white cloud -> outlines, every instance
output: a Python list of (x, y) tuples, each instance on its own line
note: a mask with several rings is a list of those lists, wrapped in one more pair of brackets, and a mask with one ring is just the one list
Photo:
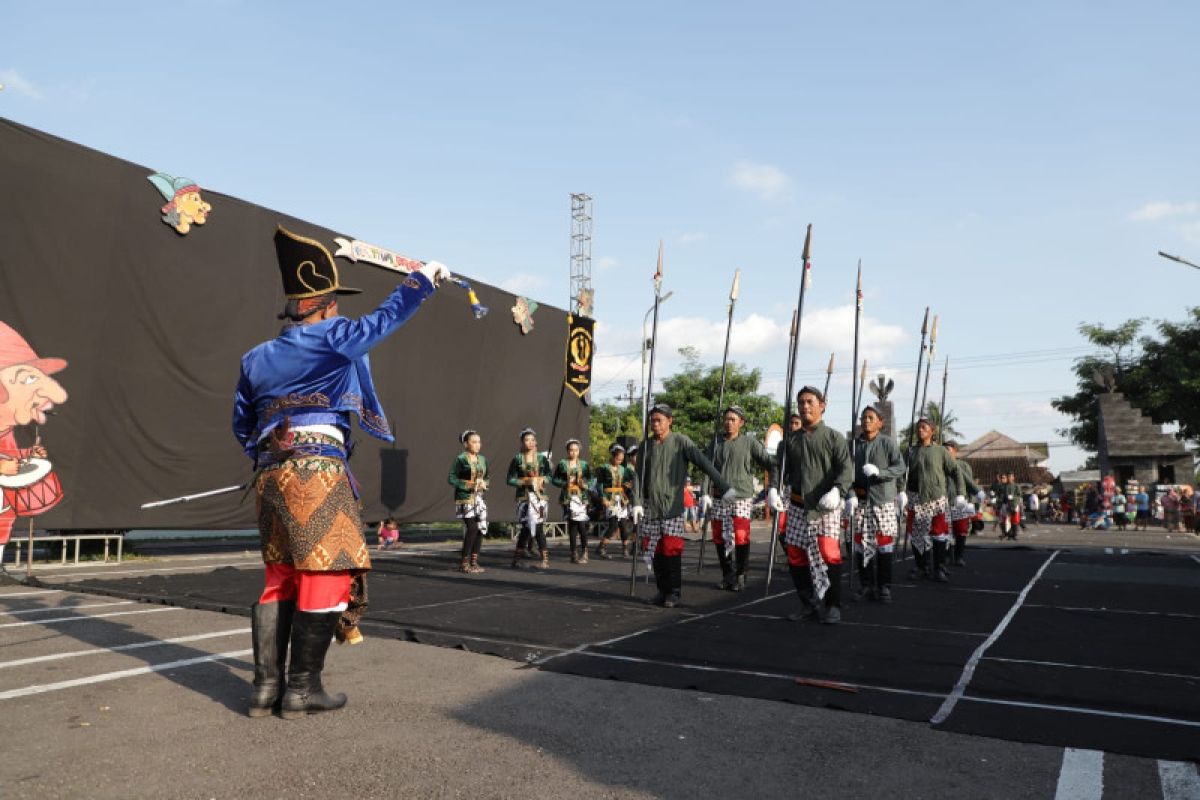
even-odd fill
[(546, 285), (546, 279), (542, 276), (529, 273), (514, 273), (499, 284), (500, 288), (517, 295), (527, 296)]
[(620, 262), (614, 258), (605, 256), (600, 258), (595, 261), (595, 265), (596, 269), (603, 272), (613, 269), (619, 266)]
[(687, 232), (677, 236), (677, 243), (683, 245), (700, 242), (704, 241), (708, 239), (708, 234), (701, 232)]
[(1167, 201), (1157, 201), (1148, 203), (1128, 215), (1128, 219), (1132, 221), (1155, 221), (1174, 216), (1189, 215), (1200, 213), (1200, 203), (1193, 201), (1178, 203), (1174, 203)]
[(42, 95), (41, 91), (31, 82), (14, 69), (0, 69), (0, 81), (5, 91), (10, 91), (15, 94), (34, 99), (40, 99)]
[(729, 176), (729, 183), (736, 188), (756, 194), (763, 199), (770, 201), (788, 199), (792, 183), (791, 178), (779, 168), (773, 165), (756, 163), (743, 160), (735, 164)]
[[(814, 309), (805, 313), (801, 329), (801, 348), (838, 352), (838, 361), (848, 361), (851, 357), (853, 342), (855, 307), (852, 303), (841, 306)], [(864, 314), (860, 325), (860, 357), (869, 360), (868, 369), (872, 370), (871, 363), (881, 365), (893, 356), (900, 345), (908, 342), (908, 335), (901, 326), (886, 324)]]

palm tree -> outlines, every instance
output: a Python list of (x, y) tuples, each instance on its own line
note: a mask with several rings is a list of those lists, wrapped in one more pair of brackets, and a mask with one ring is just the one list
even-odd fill
[[(935, 429), (935, 442), (938, 438), (938, 430), (942, 428), (941, 441), (960, 438), (964, 435), (954, 427), (958, 419), (952, 410), (947, 412), (944, 419), (940, 406), (937, 402), (929, 401), (925, 407), (923, 416), (933, 424)], [(899, 441), (902, 446), (907, 445), (911, 430), (907, 425), (899, 434)]]

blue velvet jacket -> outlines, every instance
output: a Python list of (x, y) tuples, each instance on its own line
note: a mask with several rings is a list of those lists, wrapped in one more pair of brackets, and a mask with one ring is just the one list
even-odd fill
[(298, 325), (287, 328), (276, 338), (258, 345), (243, 356), (233, 411), (233, 431), (249, 457), (256, 460), (259, 439), (289, 416), (295, 425), (321, 423), (337, 425), (349, 435), (351, 411), (358, 415), (360, 428), (386, 442), (394, 439), (375, 391), (367, 354), (370, 349), (406, 322), (435, 288), (424, 275), (415, 272), (405, 279), (378, 308), (357, 320), (337, 317), (310, 325)]

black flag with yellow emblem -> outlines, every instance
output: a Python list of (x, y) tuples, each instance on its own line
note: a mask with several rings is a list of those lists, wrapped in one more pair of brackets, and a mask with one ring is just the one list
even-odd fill
[(594, 330), (595, 320), (587, 317), (568, 315), (568, 335), (566, 353), (566, 386), (582, 399), (591, 386), (594, 351)]

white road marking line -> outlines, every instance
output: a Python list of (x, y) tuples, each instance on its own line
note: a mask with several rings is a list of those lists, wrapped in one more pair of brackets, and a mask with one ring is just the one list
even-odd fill
[(53, 589), (47, 589), (43, 590), (33, 590), (21, 592), (4, 593), (0, 594), (0, 599), (21, 598), (31, 596), (58, 593), (63, 593), (63, 590)]
[(1054, 800), (1101, 800), (1103, 792), (1104, 753), (1100, 751), (1070, 748), (1063, 750), (1063, 757)]
[(250, 633), (251, 628), (239, 628), (230, 630), (134, 643), (106, 648), (96, 648), (18, 659), (4, 662), (0, 662), (0, 669), (91, 655), (101, 655), (151, 647), (184, 643), (214, 638)]
[[(1014, 590), (1004, 590), (958, 587), (939, 587), (937, 591), (940, 593), (945, 592), (960, 592), (989, 594), (1012, 595), (1020, 593)], [(893, 583), (891, 587), (893, 591), (897, 589), (922, 589), (923, 587), (917, 584), (899, 584)]]
[[(845, 626), (874, 627), (895, 630), (902, 630), (931, 633), (966, 636), (980, 638), (987, 637), (987, 633), (969, 632), (931, 628), (847, 621), (844, 617), (840, 625)], [(786, 616), (779, 615), (738, 613), (734, 616), (747, 618), (776, 620), (787, 620)]]
[(1197, 766), (1189, 762), (1160, 761), (1158, 762), (1158, 771), (1164, 800), (1200, 800), (1200, 777), (1197, 773)]
[(143, 610), (114, 612), (104, 614), (88, 615), (80, 615), (39, 620), (35, 620), (0, 624), (0, 628), (8, 628), (35, 625), (43, 625), (61, 622), (83, 621), (110, 617), (186, 610), (180, 607), (168, 606), (162, 606)]
[(1112, 555), (1114, 554), (1113, 548), (1111, 547), (1105, 547), (1104, 550), (1105, 554)]
[(58, 573), (46, 573), (45, 577), (53, 579), (105, 578), (114, 575), (131, 575), (150, 574), (163, 572), (180, 573), (201, 570), (213, 570), (225, 567), (248, 567), (261, 566), (261, 561), (246, 562), (246, 561), (232, 563), (199, 565), (190, 567), (172, 567), (126, 570), (97, 571), (64, 574)]
[(1200, 674), (1189, 674), (1171, 673), (1125, 668), (1075, 664), (1060, 662), (985, 656), (983, 660), (1041, 666), (1049, 666), (1061, 668), (1108, 671), (1157, 677), (1179, 678), (1189, 680), (1200, 680)]
[[(784, 673), (693, 664), (610, 653), (603, 653), (592, 651), (581, 651), (573, 654), (592, 658), (669, 667), (673, 669), (686, 669), (713, 673), (732, 674), (783, 680), (793, 682), (798, 678), (808, 677), (791, 673)], [(935, 698), (944, 696), (939, 692), (903, 689), (853, 682), (838, 679), (831, 681), (851, 687), (887, 693)]]
[(1200, 563), (1200, 556), (1196, 555), (1191, 555), (1191, 558), (1199, 563)]
[(62, 612), (93, 608), (132, 604), (136, 601), (130, 600), (123, 600), (110, 602), (69, 606), (44, 607), (35, 609), (26, 609), (15, 611), (0, 611), (0, 616), (15, 616), (51, 612)]
[(1177, 612), (1155, 611), (1147, 611), (1111, 608), (1077, 607), (1043, 604), (1026, 604), (1026, 608), (1050, 609), (1057, 610), (1102, 613), (1125, 614), (1147, 616), (1156, 616), (1189, 619), (1200, 619), (1200, 615)]
[(246, 649), (181, 660), (95, 675), (87, 677), (48, 684), (35, 685), (18, 689), (0, 692), (0, 701), (109, 681), (217, 661), (244, 657), (252, 653), (253, 649)]
[(968, 661), (958, 682), (930, 721), (934, 725), (940, 724), (947, 718), (963, 695), (967, 686), (971, 680), (978, 662), (989, 647), (997, 641), (1022, 605), (1033, 586), (1054, 560), (1060, 551), (1056, 549), (1042, 565), (1018, 596), (1013, 605), (988, 638), (977, 648)]
[(767, 601), (792, 594), (793, 592), (789, 590), (733, 606), (679, 620), (673, 620), (663, 625), (653, 626), (639, 630), (603, 641), (582, 644), (574, 648), (550, 655), (534, 661), (533, 665), (538, 666), (560, 657), (581, 653), (588, 648), (593, 647), (606, 646), (647, 633), (716, 616), (722, 614), (729, 613)]
[(1200, 721), (1114, 711), (1087, 707), (1037, 703), (1022, 701), (1015, 701), (966, 695), (961, 698), (962, 701), (1022, 708), (1057, 711), (1107, 717), (1121, 719), (1144, 721), (1196, 728), (1200, 728)]

